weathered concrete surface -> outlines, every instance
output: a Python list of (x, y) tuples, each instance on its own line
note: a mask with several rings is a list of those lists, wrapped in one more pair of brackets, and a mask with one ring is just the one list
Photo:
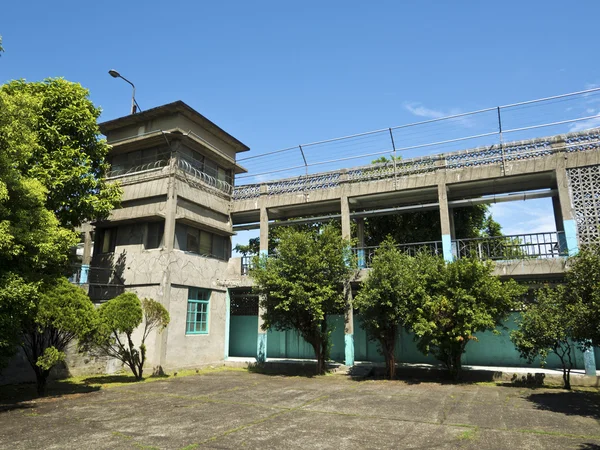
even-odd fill
[(461, 448), (485, 449), (506, 448), (596, 448), (600, 443), (600, 396), (598, 392), (569, 392), (558, 389), (535, 389), (469, 384), (461, 385), (396, 381), (354, 381), (340, 374), (316, 378), (272, 376), (242, 372), (223, 371), (214, 373), (120, 387), (92, 393), (19, 404), (0, 401), (0, 448), (21, 449), (39, 448), (52, 449), (74, 448), (115, 449), (150, 448), (180, 449), (185, 448), (260, 448), (264, 449), (303, 448), (346, 449), (353, 448)]

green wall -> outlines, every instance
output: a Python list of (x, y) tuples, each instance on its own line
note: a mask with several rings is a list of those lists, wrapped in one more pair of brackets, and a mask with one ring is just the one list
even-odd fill
[[(510, 339), (510, 331), (517, 328), (515, 320), (520, 313), (513, 313), (505, 323), (507, 330), (499, 329), (499, 335), (492, 332), (476, 333), (477, 341), (471, 341), (467, 346), (461, 362), (466, 365), (498, 366), (513, 367), (525, 367), (529, 366), (526, 360), (522, 359)], [(395, 355), (398, 362), (419, 363), (439, 363), (432, 355), (426, 356), (419, 352), (414, 341), (412, 333), (407, 333), (403, 330), (399, 333)], [(355, 332), (354, 336), (355, 342), (355, 361), (383, 362), (383, 356), (379, 353), (377, 343), (367, 340), (366, 333), (360, 326), (360, 317), (355, 314), (354, 319)], [(546, 368), (560, 368), (560, 361), (556, 355), (550, 354), (547, 361)], [(583, 356), (581, 351), (574, 349), (574, 361), (576, 368), (583, 369)], [(535, 361), (530, 367), (539, 367), (539, 362)], [(595, 355), (599, 355), (598, 348)], [(598, 360), (598, 356), (595, 357), (598, 365)]]
[[(509, 337), (510, 330), (516, 329), (515, 320), (520, 313), (514, 313), (505, 324), (508, 330), (499, 330), (499, 335), (489, 332), (475, 334), (479, 341), (471, 341), (467, 346), (467, 350), (462, 359), (464, 365), (474, 365), (516, 367), (528, 367), (527, 361), (520, 357)], [(283, 331), (268, 331), (267, 336), (267, 358), (311, 359), (315, 357), (312, 347), (293, 330)], [(229, 348), (229, 356), (255, 357), (258, 333), (258, 316), (231, 316)], [(360, 316), (354, 315), (354, 339), (355, 361), (383, 362), (383, 356), (379, 353), (377, 343), (367, 340), (366, 333), (360, 326)], [(419, 352), (413, 339), (413, 335), (402, 330), (399, 334), (397, 343), (396, 356), (398, 362), (417, 363), (439, 363), (432, 355), (426, 356)], [(331, 358), (336, 361), (344, 361), (344, 318), (341, 314), (327, 317), (332, 334)], [(560, 368), (560, 360), (554, 354), (548, 356), (547, 368)], [(576, 368), (583, 369), (583, 354), (576, 348), (574, 352)], [(600, 349), (595, 348), (596, 364), (600, 370)], [(540, 367), (537, 362), (530, 367)]]
[[(315, 355), (312, 347), (294, 330), (280, 331), (271, 330), (267, 334), (267, 358), (315, 359)], [(256, 356), (256, 345), (258, 334), (258, 316), (231, 316), (230, 333), (229, 356), (252, 357)], [(344, 361), (344, 317), (340, 315), (333, 315), (328, 317), (329, 330), (332, 330), (331, 337), (332, 342), (331, 359), (338, 361)]]

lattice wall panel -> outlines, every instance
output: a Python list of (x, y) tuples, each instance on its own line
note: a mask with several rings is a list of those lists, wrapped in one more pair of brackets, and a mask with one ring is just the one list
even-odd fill
[(570, 188), (571, 197), (573, 204), (575, 219), (577, 224), (579, 244), (588, 244), (600, 241), (600, 165), (567, 169)]

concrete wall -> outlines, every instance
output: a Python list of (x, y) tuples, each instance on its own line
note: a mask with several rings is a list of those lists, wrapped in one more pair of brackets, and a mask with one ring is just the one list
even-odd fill
[(171, 320), (168, 329), (166, 358), (164, 368), (169, 369), (189, 367), (194, 367), (206, 363), (222, 361), (224, 356), (226, 311), (225, 291), (210, 290), (208, 334), (186, 334), (186, 317), (188, 298), (188, 286), (174, 285), (171, 289), (170, 305), (169, 309)]

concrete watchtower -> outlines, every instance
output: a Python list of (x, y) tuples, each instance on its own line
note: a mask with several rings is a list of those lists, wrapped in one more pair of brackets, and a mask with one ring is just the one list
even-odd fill
[(236, 154), (250, 149), (245, 145), (180, 100), (169, 104), (102, 123), (100, 127), (112, 148), (108, 158), (111, 165), (109, 181), (119, 183), (123, 190), (121, 206), (113, 211), (107, 221), (95, 223), (95, 241), (92, 265), (95, 269), (89, 276), (90, 295), (94, 301), (106, 300), (125, 290), (160, 301), (169, 311), (171, 319), (168, 329), (147, 344), (150, 365), (168, 367), (191, 366), (222, 359), (226, 316), (226, 290), (217, 286), (216, 279), (224, 275), (231, 252), (232, 225), (230, 218), (230, 204), (235, 175), (246, 171), (236, 163)]

